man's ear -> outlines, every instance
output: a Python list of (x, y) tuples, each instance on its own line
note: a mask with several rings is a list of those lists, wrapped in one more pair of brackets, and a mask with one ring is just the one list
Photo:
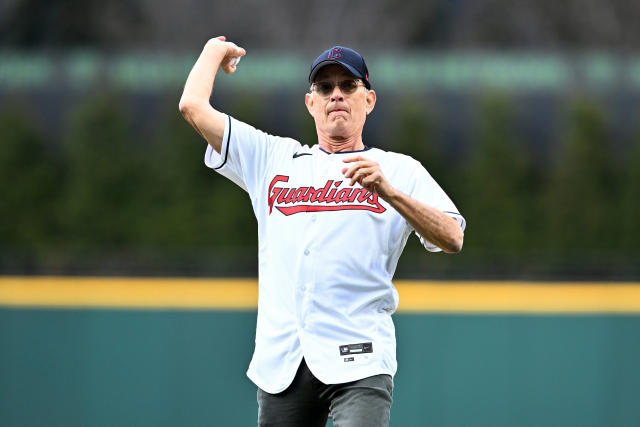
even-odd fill
[(306, 93), (305, 96), (305, 104), (308, 110), (309, 114), (313, 116), (313, 112), (312, 112), (314, 101), (313, 97), (311, 93)]
[(374, 90), (369, 90), (366, 94), (365, 100), (366, 104), (365, 109), (367, 115), (374, 109), (376, 101), (376, 94)]

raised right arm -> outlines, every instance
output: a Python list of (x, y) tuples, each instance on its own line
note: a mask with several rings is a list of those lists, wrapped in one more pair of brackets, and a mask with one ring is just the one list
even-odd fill
[(208, 143), (215, 150), (220, 154), (225, 126), (225, 115), (212, 107), (209, 101), (218, 69), (222, 68), (225, 73), (229, 74), (235, 72), (236, 66), (230, 61), (234, 58), (244, 56), (247, 51), (230, 42), (226, 42), (225, 36), (209, 39), (204, 47), (203, 51), (194, 65), (187, 79), (182, 96), (179, 103), (179, 109), (183, 116)]

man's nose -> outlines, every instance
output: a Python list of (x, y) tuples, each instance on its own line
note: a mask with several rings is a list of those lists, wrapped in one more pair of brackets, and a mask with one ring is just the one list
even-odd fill
[(336, 84), (333, 89), (333, 91), (331, 95), (331, 101), (343, 101), (344, 99), (344, 95), (340, 89), (339, 85)]

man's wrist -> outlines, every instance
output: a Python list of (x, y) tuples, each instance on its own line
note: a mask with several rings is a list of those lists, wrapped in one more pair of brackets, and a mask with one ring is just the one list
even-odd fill
[(205, 46), (208, 47), (218, 45), (220, 46), (225, 43), (218, 38), (211, 38), (206, 42)]
[(394, 205), (398, 200), (401, 197), (402, 193), (398, 191), (394, 186), (389, 185), (389, 189), (384, 195), (380, 194), (380, 198), (381, 197), (387, 202), (392, 205)]
[(204, 48), (209, 54), (214, 56), (219, 57), (220, 61), (225, 57), (227, 53), (228, 47), (225, 42), (220, 40), (216, 38), (211, 38), (213, 39), (208, 40)]

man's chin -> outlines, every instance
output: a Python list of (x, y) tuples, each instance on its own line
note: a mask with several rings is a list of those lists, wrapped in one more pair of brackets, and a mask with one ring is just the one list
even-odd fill
[(333, 123), (333, 125), (329, 130), (328, 135), (333, 136), (337, 137), (342, 136), (348, 133), (349, 127), (346, 122), (342, 123)]
[(346, 129), (351, 126), (351, 121), (344, 116), (336, 116), (332, 118), (331, 118), (328, 123), (332, 129)]

